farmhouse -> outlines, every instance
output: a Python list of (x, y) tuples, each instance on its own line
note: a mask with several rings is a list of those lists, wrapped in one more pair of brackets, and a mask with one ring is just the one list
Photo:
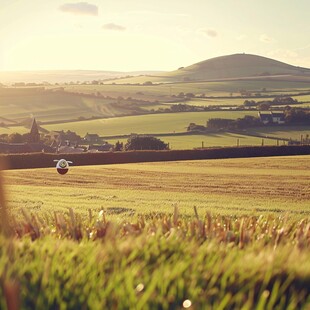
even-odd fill
[(84, 138), (85, 141), (91, 143), (100, 143), (101, 140), (98, 134), (93, 134), (87, 133)]
[(285, 122), (284, 113), (282, 112), (275, 112), (269, 111), (267, 112), (258, 112), (258, 115), (262, 123), (266, 125), (267, 124), (284, 124)]

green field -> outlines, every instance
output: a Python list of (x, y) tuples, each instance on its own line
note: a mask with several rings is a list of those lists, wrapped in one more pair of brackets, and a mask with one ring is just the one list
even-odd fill
[(11, 88), (7, 89), (0, 89), (0, 102), (1, 116), (10, 120), (19, 121), (35, 116), (38, 121), (45, 122), (59, 122), (67, 120), (76, 120), (82, 117), (85, 118), (90, 118), (94, 116), (98, 117), (112, 117), (118, 115), (126, 115), (131, 114), (135, 111), (131, 106), (130, 101), (126, 106), (115, 105), (117, 99), (109, 99), (87, 96), (80, 94), (69, 93), (61, 91), (48, 91), (36, 88)]
[(211, 118), (226, 118), (235, 119), (243, 117), (245, 115), (257, 115), (257, 112), (253, 111), (246, 112), (242, 111), (217, 111), (213, 112), (200, 112), (178, 113), (165, 113), (146, 115), (109, 118), (105, 119), (75, 122), (71, 122), (63, 124), (44, 125), (43, 127), (48, 130), (71, 130), (76, 132), (81, 135), (85, 135), (87, 132), (92, 133), (96, 133), (102, 136), (127, 135), (131, 133), (144, 134), (169, 133), (180, 132), (185, 132), (188, 125), (192, 122), (199, 124), (205, 125), (207, 120)]
[[(169, 144), (169, 148), (173, 150), (178, 150), (191, 149), (203, 147), (218, 147), (237, 146), (239, 142), (239, 146), (261, 146), (262, 144), (267, 145), (277, 145), (278, 141), (274, 139), (262, 138), (256, 137), (233, 133), (214, 133), (190, 135), (173, 135), (157, 136), (157, 138)], [(116, 139), (118, 138), (106, 139), (106, 140), (114, 145), (117, 141), (125, 143), (127, 142), (127, 138)], [(279, 141), (280, 145), (283, 145), (284, 141)]]
[[(221, 96), (240, 96), (240, 91), (241, 89), (253, 92), (259, 92), (265, 89), (264, 94), (277, 95), (275, 94), (296, 93), (309, 91), (309, 84), (307, 83), (296, 81), (258, 80), (235, 80), (198, 82), (194, 82), (161, 84), (157, 84), (149, 86), (143, 85), (125, 85), (123, 84), (129, 81), (120, 80), (121, 84), (88, 85), (72, 85), (64, 86), (66, 91), (89, 94), (94, 94), (99, 91), (102, 95), (107, 95), (115, 97), (120, 96), (127, 97), (129, 96), (142, 99), (144, 98), (149, 99), (152, 97), (156, 97), (160, 100), (164, 100), (172, 95), (177, 95), (181, 92), (186, 93), (203, 94), (216, 97)], [(145, 76), (144, 80), (148, 78)]]
[(244, 133), (257, 134), (264, 136), (273, 137), (279, 139), (287, 139), (300, 140), (302, 135), (304, 140), (308, 134), (310, 137), (310, 126), (282, 126), (280, 127), (262, 127), (251, 129), (247, 129)]
[[(309, 156), (255, 158), (131, 164), (98, 166), (72, 167), (67, 175), (61, 176), (53, 169), (36, 169), (7, 171), (3, 174), (11, 224), (3, 218), (3, 209), (0, 221), (0, 272), (1, 276), (0, 309), (13, 309), (8, 305), (17, 304), (23, 309), (179, 309), (183, 308), (202, 309), (308, 309), (310, 302), (310, 270), (309, 259), (310, 251), (309, 192), (310, 165)], [(14, 229), (14, 235), (10, 238), (10, 230)]]

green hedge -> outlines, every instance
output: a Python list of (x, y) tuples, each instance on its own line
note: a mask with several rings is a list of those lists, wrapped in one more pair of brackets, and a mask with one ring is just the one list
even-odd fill
[(92, 165), (117, 164), (122, 163), (152, 162), (163, 161), (192, 160), (210, 159), (231, 158), (258, 157), (275, 156), (306, 155), (310, 154), (310, 145), (303, 146), (276, 146), (254, 147), (239, 147), (215, 148), (200, 150), (186, 150), (152, 151), (136, 151), (118, 152), (96, 153), (66, 154), (51, 154), (43, 153), (21, 154), (15, 154), (1, 155), (0, 159), (4, 159), (7, 169), (40, 168), (52, 167), (56, 164), (52, 160), (64, 158), (73, 161), (73, 166)]

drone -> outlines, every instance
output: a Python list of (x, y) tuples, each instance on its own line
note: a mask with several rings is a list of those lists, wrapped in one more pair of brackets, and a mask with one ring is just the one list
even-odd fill
[(71, 161), (68, 161), (64, 159), (59, 159), (61, 160), (56, 159), (56, 160), (53, 161), (56, 162), (57, 162), (56, 167), (58, 173), (62, 175), (66, 174), (68, 172), (69, 168), (69, 164), (73, 164), (72, 163)]

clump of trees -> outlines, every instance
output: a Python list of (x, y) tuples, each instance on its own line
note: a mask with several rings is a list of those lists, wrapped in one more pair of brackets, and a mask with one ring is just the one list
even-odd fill
[(298, 125), (302, 125), (302, 124), (306, 125), (310, 125), (310, 111), (304, 110), (300, 108), (292, 108), (288, 106), (284, 111), (284, 116), (286, 124)]
[(28, 142), (29, 138), (29, 133), (23, 134), (17, 133), (13, 133), (11, 134), (4, 134), (0, 135), (0, 142), (9, 143), (23, 143)]
[(228, 130), (241, 129), (253, 127), (257, 127), (262, 126), (262, 124), (259, 118), (252, 116), (250, 116), (246, 115), (245, 117), (236, 119), (237, 120), (229, 119), (225, 119), (217, 118), (209, 119), (207, 122), (207, 128), (210, 129), (218, 129), (216, 130), (223, 129)]
[(292, 105), (300, 103), (298, 101), (298, 100), (291, 98), (293, 97), (285, 96), (280, 96), (276, 97), (272, 100), (257, 101), (253, 100), (245, 100), (243, 104), (247, 107), (257, 107), (257, 109), (262, 111), (267, 110), (269, 110), (271, 106), (280, 105)]
[(161, 140), (155, 137), (149, 136), (135, 135), (130, 137), (125, 145), (125, 150), (165, 150), (169, 149), (168, 144), (165, 143)]
[(188, 127), (187, 126), (187, 131), (199, 131), (197, 132), (205, 131), (206, 129), (206, 127), (202, 125), (199, 125), (195, 123), (190, 123)]
[(116, 152), (120, 151), (123, 151), (124, 147), (123, 142), (121, 142), (117, 141), (115, 145), (114, 151), (118, 151)]

